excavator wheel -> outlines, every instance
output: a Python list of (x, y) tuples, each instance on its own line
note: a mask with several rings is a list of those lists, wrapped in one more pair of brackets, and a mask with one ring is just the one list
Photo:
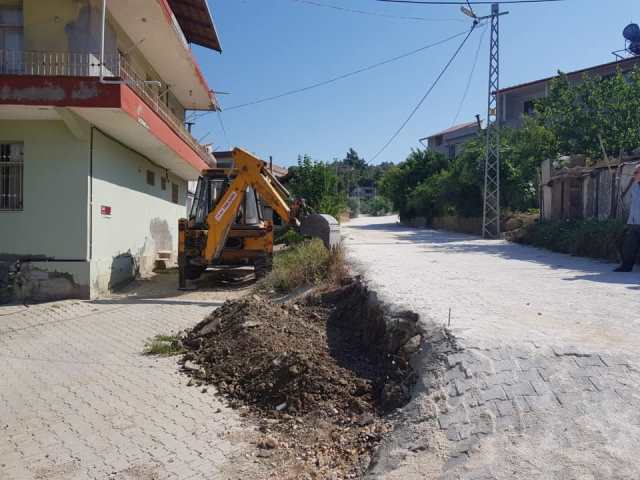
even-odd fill
[(271, 255), (263, 255), (258, 257), (254, 261), (254, 270), (256, 279), (259, 280), (267, 276), (272, 269), (273, 263)]
[(200, 266), (196, 265), (187, 265), (185, 268), (185, 278), (188, 280), (195, 280), (199, 278), (204, 272), (205, 271), (205, 267)]

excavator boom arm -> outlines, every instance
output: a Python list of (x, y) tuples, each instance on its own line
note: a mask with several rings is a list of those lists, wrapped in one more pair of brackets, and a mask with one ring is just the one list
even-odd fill
[(215, 207), (207, 216), (208, 231), (205, 255), (207, 261), (211, 262), (219, 257), (226, 242), (229, 231), (234, 221), (238, 210), (244, 199), (246, 189), (251, 186), (260, 196), (264, 202), (268, 205), (284, 220), (297, 226), (299, 222), (292, 213), (286, 197), (288, 193), (284, 187), (266, 170), (264, 162), (243, 149), (237, 148), (233, 150), (234, 167), (237, 172), (236, 177)]

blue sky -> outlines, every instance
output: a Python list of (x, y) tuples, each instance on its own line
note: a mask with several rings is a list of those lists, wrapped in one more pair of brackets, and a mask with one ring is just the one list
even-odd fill
[[(372, 0), (316, 0), (321, 3), (399, 16), (416, 16), (453, 21), (416, 21), (365, 15), (314, 6), (294, 0), (208, 0), (216, 22), (223, 49), (222, 55), (196, 46), (194, 50), (212, 89), (232, 93), (219, 96), (223, 108), (308, 85), (404, 53), (465, 30), (470, 26), (456, 6), (418, 6), (382, 3)], [(281, 99), (220, 114), (227, 131), (228, 144), (215, 113), (201, 118), (194, 130), (196, 136), (220, 149), (240, 145), (283, 166), (294, 165), (299, 154), (308, 154), (319, 160), (342, 158), (349, 147), (353, 147), (366, 159), (371, 159), (401, 124), (438, 74), (462, 39), (456, 39), (446, 44), (333, 84)], [(640, 23), (640, 3), (636, 0), (567, 0), (559, 3), (506, 5), (501, 8), (511, 11), (501, 21), (501, 86), (505, 87), (551, 75), (559, 69), (568, 71), (614, 60), (611, 51), (624, 47), (621, 29), (632, 20)], [(460, 55), (413, 119), (390, 146), (376, 161), (402, 162), (412, 147), (419, 146), (418, 139), (451, 126), (470, 74), (481, 33), (479, 29), (471, 37)], [(486, 116), (488, 37), (487, 31), (467, 99), (463, 105), (458, 122), (472, 121), (476, 113)], [(489, 11), (489, 6), (476, 6), (478, 15)]]

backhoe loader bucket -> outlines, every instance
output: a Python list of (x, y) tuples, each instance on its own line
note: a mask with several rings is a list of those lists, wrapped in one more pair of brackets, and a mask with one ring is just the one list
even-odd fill
[(305, 218), (301, 223), (300, 228), (300, 232), (302, 235), (321, 239), (328, 250), (336, 247), (340, 244), (340, 226), (337, 220), (332, 216), (324, 214), (312, 214)]

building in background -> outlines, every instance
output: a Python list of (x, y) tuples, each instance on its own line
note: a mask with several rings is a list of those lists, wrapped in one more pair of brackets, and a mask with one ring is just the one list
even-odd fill
[(477, 121), (457, 125), (445, 130), (424, 138), (420, 139), (421, 143), (426, 146), (428, 150), (440, 153), (452, 160), (461, 152), (463, 145), (477, 135), (479, 127)]
[(4, 267), (20, 265), (16, 286), (18, 296), (40, 299), (67, 297), (95, 297), (139, 273), (149, 272), (159, 257), (174, 259), (177, 251), (177, 220), (185, 214), (188, 181), (196, 178), (201, 170), (213, 164), (214, 158), (189, 134), (184, 125), (186, 110), (209, 110), (217, 108), (216, 101), (189, 47), (192, 42), (220, 52), (218, 37), (205, 0), (108, 0), (103, 78), (101, 78), (102, 0), (0, 0), (0, 227), (0, 259)]
[[(501, 124), (515, 128), (522, 127), (523, 117), (533, 113), (535, 100), (543, 98), (547, 95), (550, 84), (557, 76), (553, 76), (502, 89), (498, 92), (501, 109)], [(585, 75), (601, 77), (609, 77), (615, 75), (619, 68), (623, 73), (629, 72), (635, 67), (640, 65), (640, 57), (636, 56), (579, 70), (566, 74), (571, 82), (579, 83)]]

